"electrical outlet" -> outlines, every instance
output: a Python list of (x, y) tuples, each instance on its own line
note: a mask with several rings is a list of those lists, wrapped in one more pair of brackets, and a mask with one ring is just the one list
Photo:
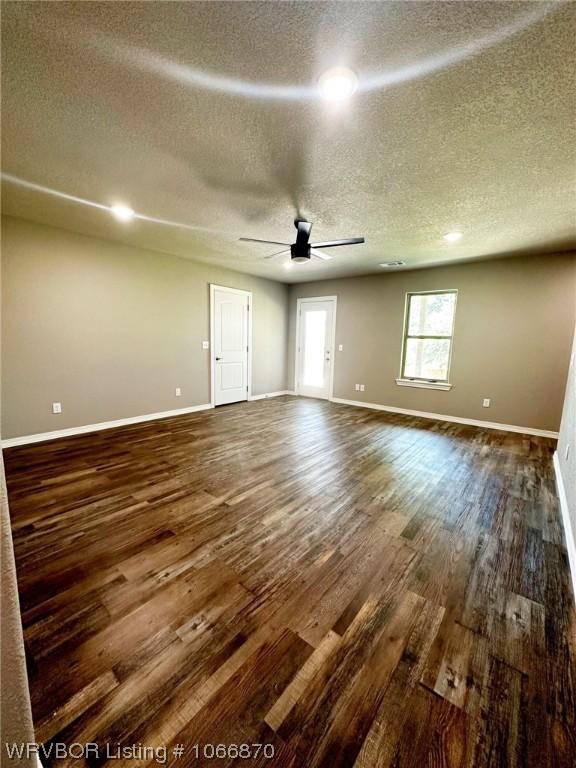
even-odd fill
[(341, 344), (338, 345), (338, 349), (341, 353), (343, 350), (343, 345)]
[(206, 350), (209, 349), (209, 341), (203, 341), (202, 344), (202, 348)]
[(365, 386), (366, 385), (362, 384), (360, 386), (360, 391), (364, 392), (365, 390)]
[(570, 451), (570, 444), (567, 444), (565, 451), (565, 459), (567, 462), (569, 457)]
[(59, 402), (53, 402), (52, 405), (52, 410), (53, 414), (58, 414), (62, 413), (62, 404)]
[(360, 391), (360, 386), (359, 384), (355, 384), (355, 391)]
[(487, 408), (491, 406), (491, 399), (489, 398), (484, 398), (483, 401), (483, 407)]
[(181, 395), (181, 388), (179, 387), (178, 386), (175, 390), (175, 395), (176, 397), (180, 397)]

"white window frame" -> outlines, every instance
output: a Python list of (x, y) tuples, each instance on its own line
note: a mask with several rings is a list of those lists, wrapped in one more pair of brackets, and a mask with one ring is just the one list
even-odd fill
[[(450, 373), (454, 339), (454, 333), (458, 294), (458, 289), (440, 289), (442, 290), (419, 291), (407, 292), (405, 299), (404, 318), (400, 367), (400, 372), (399, 376), (396, 380), (397, 385), (402, 386), (441, 390), (450, 390), (453, 386), (450, 382)], [(451, 332), (450, 336), (438, 336), (428, 335), (408, 336), (410, 305), (413, 296), (430, 295), (437, 295), (439, 294), (454, 294), (455, 298)], [(435, 379), (427, 379), (415, 377), (409, 378), (404, 375), (404, 371), (407, 342), (408, 338), (436, 338), (449, 339), (450, 343), (446, 379), (437, 380)]]

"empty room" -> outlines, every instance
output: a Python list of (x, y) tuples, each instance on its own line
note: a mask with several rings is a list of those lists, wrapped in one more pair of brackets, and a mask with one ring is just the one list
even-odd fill
[(1, 1), (2, 46), (1, 399), (2, 605), (1, 766), (16, 767), (257, 766), (275, 768), (573, 768), (576, 763), (576, 5), (566, 2), (280, 2), (66, 2)]

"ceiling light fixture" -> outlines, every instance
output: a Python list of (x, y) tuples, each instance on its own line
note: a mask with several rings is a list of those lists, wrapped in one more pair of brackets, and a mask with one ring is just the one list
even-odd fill
[[(56, 198), (98, 209), (110, 213), (114, 211), (112, 206), (76, 196), (31, 182), (4, 172), (0, 172), (0, 179), (4, 182), (26, 189), (56, 197)], [(231, 233), (227, 230), (190, 224), (146, 215), (142, 213), (138, 213), (134, 212), (132, 218), (160, 225), (182, 229), (194, 232), (204, 232), (223, 235), (229, 237)]]
[(129, 221), (133, 219), (136, 213), (130, 207), (120, 204), (116, 205), (113, 205), (110, 209), (113, 214), (118, 220), (123, 221)]
[(388, 268), (397, 267), (405, 265), (404, 261), (399, 260), (397, 261), (393, 261), (385, 263), (380, 263), (380, 267), (384, 268)]
[[(119, 37), (111, 38), (109, 33), (98, 33), (74, 27), (74, 39), (81, 34), (82, 45), (109, 57), (112, 51), (115, 58), (119, 57), (130, 66), (176, 81), (192, 88), (199, 88), (246, 98), (297, 101), (308, 100), (315, 101), (319, 96), (318, 83), (285, 84), (249, 81), (214, 72), (197, 69), (160, 55), (154, 54), (148, 49), (128, 45)], [(557, 10), (558, 3), (529, 3), (530, 9), (527, 13), (515, 14), (507, 23), (495, 20), (493, 26), (480, 36), (474, 27), (471, 31), (471, 36), (459, 41), (453, 41), (449, 47), (431, 52), (394, 68), (387, 66), (380, 72), (366, 72), (358, 74), (358, 93), (365, 93), (382, 90), (425, 77), (477, 56), (536, 24)]]
[(449, 242), (455, 242), (459, 240), (464, 235), (460, 232), (456, 231), (454, 232), (450, 232), (444, 235), (443, 239)]
[(318, 81), (318, 86), (321, 97), (327, 101), (343, 101), (351, 97), (356, 91), (358, 87), (358, 79), (355, 73), (351, 69), (341, 66), (336, 66), (325, 71), (320, 77)]

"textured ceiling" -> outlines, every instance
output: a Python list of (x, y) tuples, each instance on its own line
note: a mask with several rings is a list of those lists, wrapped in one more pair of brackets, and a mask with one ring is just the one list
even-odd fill
[[(574, 5), (566, 3), (435, 2), (250, 2), (2, 3), (3, 68), (2, 81), (3, 173), (103, 206), (122, 201), (146, 216), (186, 224), (188, 228), (141, 220), (123, 224), (100, 208), (3, 180), (3, 208), (7, 213), (73, 230), (291, 282), (379, 271), (379, 262), (402, 259), (411, 267), (505, 254), (572, 249), (576, 244), (574, 184), (575, 176)], [(312, 241), (364, 235), (367, 244), (333, 249), (334, 260), (284, 268), (283, 261), (264, 261), (276, 247), (238, 242), (240, 235), (291, 241), (295, 233), (292, 223), (296, 208), (314, 223)], [(360, 90), (350, 103), (337, 109), (316, 98), (315, 82), (322, 71), (336, 63), (351, 66), (359, 76)], [(464, 232), (460, 242), (447, 244), (441, 235), (454, 229)]]

